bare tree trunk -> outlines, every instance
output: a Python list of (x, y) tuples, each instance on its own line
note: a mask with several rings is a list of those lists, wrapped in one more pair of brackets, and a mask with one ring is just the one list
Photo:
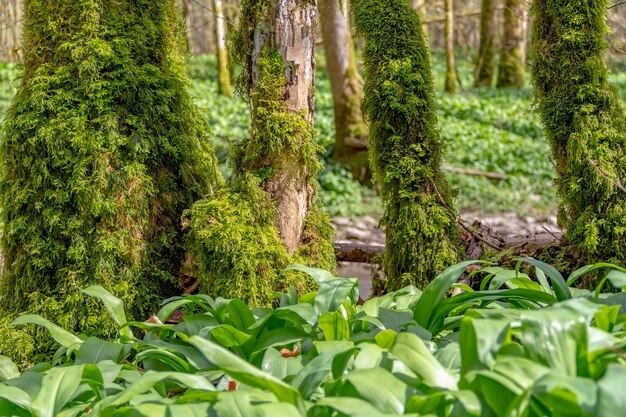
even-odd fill
[(495, 70), (495, 53), (496, 31), (495, 8), (496, 0), (483, 0), (481, 14), (480, 46), (476, 64), (474, 87), (491, 87)]
[(191, 14), (191, 7), (190, 0), (182, 0), (182, 8), (183, 18), (185, 25), (185, 40), (187, 48), (187, 51), (192, 52), (191, 29), (192, 25)]
[(497, 88), (510, 88), (508, 87), (522, 88), (525, 83), (525, 74), (524, 53), (525, 45), (524, 38), (524, 6), (522, 0), (505, 0), (503, 32), (503, 38), (501, 48), (499, 70), (497, 84)]
[(446, 47), (446, 62), (447, 66), (445, 86), (445, 91), (454, 94), (457, 92), (458, 81), (456, 69), (456, 60), (454, 46), (454, 0), (444, 0), (444, 2), (446, 17), (444, 32)]
[[(269, 77), (275, 76), (271, 54), (278, 53), (282, 59), (282, 75), (285, 81), (282, 94), (286, 113), (300, 116), (308, 126), (312, 126), (314, 114), (314, 73), (315, 69), (314, 52), (316, 40), (317, 7), (315, 2), (299, 2), (295, 0), (273, 0), (274, 5), (255, 26), (252, 36), (253, 42), (250, 60), (250, 91), (253, 92), (252, 111), (253, 115), (259, 115), (259, 110), (266, 111), (263, 94), (268, 94), (264, 89), (271, 86), (266, 84), (269, 80), (262, 79), (260, 68), (269, 66)], [(266, 189), (277, 204), (277, 229), (289, 253), (294, 254), (301, 244), (303, 228), (315, 190), (310, 180), (313, 174), (312, 170), (296, 157), (278, 157), (272, 169), (274, 173), (266, 184)], [(272, 132), (287, 135), (293, 126), (285, 126), (285, 132)], [(253, 137), (253, 141), (263, 141), (269, 138)], [(280, 138), (286, 143), (295, 138)], [(253, 132), (257, 129), (253, 117)], [(300, 146), (313, 146), (309, 142)], [(263, 126), (262, 131), (267, 132), (267, 126)], [(254, 99), (255, 93), (259, 99)]]
[(219, 94), (229, 97), (232, 97), (232, 87), (229, 69), (228, 66), (228, 54), (226, 46), (226, 27), (222, 0), (212, 0), (214, 12), (214, 19), (216, 46), (216, 50), (218, 74), (218, 90)]
[(422, 23), (422, 28), (424, 36), (428, 39), (430, 37), (428, 25), (426, 21), (428, 16), (426, 5), (426, 0), (412, 0), (412, 4), (415, 10), (417, 10), (420, 16)]
[(370, 178), (369, 164), (367, 150), (367, 141), (368, 129), (361, 114), (362, 83), (356, 62), (354, 47), (348, 20), (348, 0), (320, 0), (320, 17), (329, 77), (333, 94), (336, 135), (334, 155), (335, 159), (350, 166), (354, 177), (363, 182)]

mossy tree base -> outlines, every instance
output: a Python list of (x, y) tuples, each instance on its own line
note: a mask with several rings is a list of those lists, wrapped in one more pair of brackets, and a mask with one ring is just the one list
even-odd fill
[[(317, 187), (314, 177), (321, 167), (317, 156), (321, 150), (315, 141), (317, 133), (313, 127), (313, 57), (315, 9), (307, 1), (293, 8), (283, 0), (275, 0), (261, 3), (247, 0), (242, 3), (241, 25), (234, 41), (235, 56), (245, 69), (237, 88), (250, 99), (252, 113), (251, 136), (235, 149), (232, 160), (234, 176), (231, 184), (214, 195), (196, 204), (188, 215), (190, 231), (188, 245), (198, 264), (198, 274), (207, 292), (213, 295), (240, 298), (252, 305), (268, 305), (275, 290), (287, 290), (293, 285), (302, 293), (312, 289), (312, 283), (301, 274), (291, 273), (278, 277), (279, 272), (294, 261), (334, 271), (336, 264), (332, 242), (333, 228), (315, 198)], [(293, 44), (286, 41), (291, 37), (276, 28), (290, 27), (295, 24), (300, 42)]]

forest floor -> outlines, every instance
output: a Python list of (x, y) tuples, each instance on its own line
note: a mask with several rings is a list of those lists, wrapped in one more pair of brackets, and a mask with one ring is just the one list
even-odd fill
[[(557, 233), (561, 231), (557, 224), (557, 219), (555, 214), (544, 216), (523, 216), (513, 211), (497, 213), (490, 213), (466, 211), (460, 214), (465, 223), (470, 224), (477, 219), (504, 238), (545, 233)], [(379, 226), (380, 216), (376, 215), (367, 215), (358, 217), (335, 217), (331, 220), (336, 232), (336, 243), (354, 243), (385, 246), (385, 234), (383, 229)], [(372, 287), (371, 276), (376, 266), (363, 263), (342, 262), (337, 269), (337, 276), (349, 278), (358, 278), (360, 282), (360, 295), (366, 299), (370, 296)]]

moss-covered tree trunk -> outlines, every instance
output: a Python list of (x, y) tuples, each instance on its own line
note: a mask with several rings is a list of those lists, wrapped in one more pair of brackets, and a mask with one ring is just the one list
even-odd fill
[(100, 284), (122, 298), (130, 316), (140, 320), (155, 309), (163, 296), (180, 292), (177, 275), (184, 256), (180, 216), (200, 196), (208, 193), (216, 179), (214, 158), (208, 146), (206, 125), (187, 92), (183, 26), (178, 1), (104, 0), (29, 0), (25, 1), (24, 68), (21, 83), (9, 109), (1, 149), (3, 174), (1, 184), (4, 265), (5, 271), (0, 281), (0, 352), (23, 358), (33, 352), (46, 352), (50, 347), (49, 337), (32, 340), (26, 333), (11, 330), (7, 325), (13, 315), (25, 312), (38, 313), (71, 331), (103, 336), (115, 336), (115, 327), (99, 304), (78, 293), (90, 284)]
[(418, 13), (412, 8), (409, 0), (354, 0), (356, 30), (365, 38), (364, 58), (365, 78), (363, 110), (370, 127), (370, 152), (374, 178), (380, 184), (385, 212), (382, 220), (387, 238), (386, 252), (382, 264), (387, 276), (387, 289), (394, 290), (411, 283), (423, 287), (446, 267), (460, 259), (461, 253), (458, 231), (452, 209), (452, 195), (441, 169), (444, 145), (437, 129), (437, 115), (430, 59), (430, 51), (423, 33)]
[(233, 91), (232, 92), (231, 76), (228, 66), (228, 54), (226, 44), (226, 25), (223, 4), (222, 0), (212, 0), (213, 10), (213, 16), (215, 32), (217, 64), (218, 70), (218, 93), (231, 98)]
[(531, 55), (533, 80), (539, 111), (552, 147), (553, 158), (556, 164), (558, 192), (562, 200), (559, 221), (567, 229), (566, 240), (579, 248), (586, 262), (602, 260), (624, 264), (626, 257), (626, 125), (623, 105), (616, 89), (608, 80), (609, 72), (604, 60), (604, 53), (607, 47), (606, 0), (580, 0), (575, 2), (564, 0), (536, 0), (532, 8), (533, 26)]
[(332, 228), (315, 197), (317, 187), (314, 177), (320, 168), (318, 154), (321, 150), (316, 141), (317, 133), (313, 127), (314, 61), (315, 34), (317, 15), (316, 1), (272, 0), (268, 1), (244, 0), (241, 8), (240, 27), (233, 40), (233, 56), (244, 69), (237, 86), (249, 99), (252, 114), (251, 137), (238, 145), (233, 157), (234, 176), (229, 187), (222, 190), (213, 198), (206, 199), (196, 204), (189, 214), (190, 247), (198, 262), (199, 274), (208, 293), (230, 297), (239, 297), (251, 304), (269, 304), (274, 290), (288, 290), (291, 284), (302, 292), (312, 289), (304, 277), (285, 274), (278, 276), (279, 272), (291, 263), (296, 262), (333, 270), (336, 264), (332, 242)]
[(503, 35), (501, 47), (499, 69), (496, 86), (499, 88), (507, 88), (511, 87), (520, 88), (524, 86), (526, 72), (524, 58), (525, 39), (524, 34), (524, 2), (521, 0), (505, 0), (503, 28)]
[(444, 0), (444, 5), (446, 17), (445, 21), (444, 32), (446, 47), (446, 63), (447, 67), (445, 85), (445, 91), (453, 94), (457, 92), (458, 80), (457, 75), (456, 64), (454, 30), (454, 0)]
[(350, 166), (354, 177), (361, 181), (369, 180), (369, 164), (367, 150), (367, 141), (368, 129), (364, 122), (361, 111), (362, 89), (361, 80), (356, 61), (353, 41), (348, 20), (348, 2), (344, 0), (320, 0), (319, 5), (322, 31), (328, 71), (333, 95), (336, 136), (334, 154), (335, 159)]
[(482, 4), (480, 20), (480, 42), (478, 56), (477, 55), (474, 83), (474, 87), (492, 87), (493, 83), (493, 78), (495, 71), (496, 47), (497, 26), (496, 23), (496, 0), (482, 0)]
[[(315, 70), (314, 51), (316, 39), (317, 8), (314, 2), (298, 2), (291, 0), (279, 0), (275, 2), (273, 9), (260, 19), (255, 27), (251, 54), (247, 63), (250, 69), (249, 90), (253, 95), (252, 112), (254, 116), (261, 116), (267, 109), (265, 100), (276, 93), (263, 90), (269, 87), (279, 89), (284, 100), (284, 109), (287, 113), (299, 115), (305, 124), (312, 126), (314, 114), (314, 81)], [(272, 167), (274, 171), (267, 181), (265, 189), (277, 203), (277, 216), (276, 223), (281, 237), (289, 253), (294, 254), (300, 245), (304, 223), (315, 191), (310, 181), (313, 173), (309, 166), (291, 158), (282, 158)], [(265, 135), (266, 121), (253, 117), (253, 141), (260, 143), (271, 140)], [(265, 65), (276, 65), (280, 56), (282, 67), (279, 72), (266, 74), (268, 79), (263, 78), (263, 72), (258, 70)], [(265, 165), (265, 161), (259, 161), (257, 168)], [(271, 77), (281, 77), (279, 84), (277, 79)]]

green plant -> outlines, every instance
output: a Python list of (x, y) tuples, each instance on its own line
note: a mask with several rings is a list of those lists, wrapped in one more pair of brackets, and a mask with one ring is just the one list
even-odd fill
[[(127, 322), (120, 301), (98, 286), (83, 290), (102, 301), (118, 326), (120, 336), (114, 341), (75, 335), (33, 316), (21, 317), (16, 324), (41, 322), (61, 345), (54, 366), (42, 363), (21, 374), (8, 358), (0, 356), (0, 415), (27, 416), (195, 416), (231, 416), (238, 411), (244, 415), (348, 417), (416, 415), (449, 417), (510, 416), (616, 416), (624, 405), (620, 389), (626, 381), (624, 293), (578, 292), (566, 287), (589, 272), (605, 269), (607, 279), (618, 289), (626, 287), (626, 270), (610, 264), (590, 265), (571, 274), (566, 281), (553, 267), (531, 259), (521, 259), (513, 270), (489, 265), (474, 274), (483, 276), (479, 291), (455, 283), (471, 262), (453, 266), (432, 281), (423, 293), (411, 286), (358, 305), (358, 281), (334, 277), (326, 271), (294, 265), (288, 269), (308, 274), (319, 284), (318, 292), (298, 296), (294, 291), (275, 295), (281, 300), (276, 308), (250, 308), (239, 300), (214, 299), (204, 294), (169, 298), (150, 322)], [(463, 287), (467, 292), (446, 299), (445, 295), (451, 287)], [(522, 263), (533, 266), (535, 280), (521, 271)], [(172, 315), (179, 317), (168, 323)]]

